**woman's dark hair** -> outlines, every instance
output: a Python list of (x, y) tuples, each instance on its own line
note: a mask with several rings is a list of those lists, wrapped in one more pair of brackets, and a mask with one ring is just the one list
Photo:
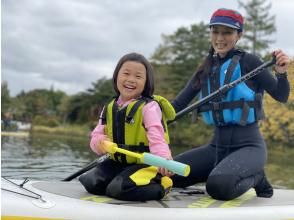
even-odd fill
[(131, 53), (124, 55), (119, 61), (117, 64), (113, 74), (113, 87), (117, 96), (121, 95), (117, 87), (117, 78), (119, 71), (124, 63), (128, 61), (132, 61), (140, 63), (144, 65), (146, 70), (146, 81), (144, 89), (142, 93), (142, 96), (146, 97), (150, 97), (153, 95), (154, 89), (154, 83), (153, 70), (152, 66), (148, 60), (142, 55), (137, 53)]
[(206, 80), (209, 76), (213, 63), (215, 52), (212, 46), (209, 51), (209, 53), (205, 59), (200, 65), (192, 77), (193, 87), (196, 89), (200, 89), (201, 85), (202, 82)]

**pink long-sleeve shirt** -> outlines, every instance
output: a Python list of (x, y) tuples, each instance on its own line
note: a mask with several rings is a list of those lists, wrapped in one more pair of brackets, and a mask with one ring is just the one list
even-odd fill
[[(160, 156), (169, 159), (171, 158), (171, 153), (168, 145), (164, 137), (164, 129), (161, 122), (162, 118), (162, 113), (159, 105), (156, 101), (152, 101), (143, 106), (142, 112), (143, 116), (143, 122), (146, 129), (147, 136), (149, 143), (149, 149), (152, 154)], [(97, 150), (96, 146), (98, 142), (107, 139), (107, 135), (104, 133), (104, 129), (105, 125), (103, 126), (100, 118), (97, 127), (92, 131), (91, 136), (90, 146), (92, 151), (99, 155), (101, 153)], [(118, 98), (117, 103), (121, 108), (129, 104), (132, 100), (125, 102), (122, 101), (121, 98)]]

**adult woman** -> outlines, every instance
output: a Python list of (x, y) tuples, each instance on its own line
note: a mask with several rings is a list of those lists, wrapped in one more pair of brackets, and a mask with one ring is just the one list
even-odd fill
[[(175, 160), (189, 164), (191, 168), (191, 174), (186, 178), (175, 175), (173, 178), (174, 186), (179, 187), (185, 187), (200, 182), (206, 182), (206, 188), (209, 195), (216, 199), (223, 200), (233, 199), (241, 195), (251, 188), (255, 188), (258, 197), (270, 197), (274, 194), (272, 187), (267, 180), (264, 171), (267, 155), (266, 146), (258, 127), (258, 120), (263, 119), (262, 100), (264, 91), (268, 92), (273, 98), (280, 102), (286, 102), (289, 95), (289, 85), (286, 73), (290, 59), (280, 49), (273, 52), (276, 57), (275, 76), (266, 70), (244, 83), (238, 85), (223, 96), (198, 109), (202, 113), (205, 122), (215, 126), (213, 138), (208, 144), (183, 153), (175, 157)], [(215, 91), (221, 86), (238, 78), (254, 69), (263, 63), (256, 56), (234, 48), (243, 33), (243, 17), (238, 12), (228, 9), (219, 9), (213, 13), (210, 22), (211, 47), (209, 54), (183, 90), (179, 94), (172, 103), (177, 112), (184, 108), (196, 95), (200, 94), (200, 98), (206, 96)]]

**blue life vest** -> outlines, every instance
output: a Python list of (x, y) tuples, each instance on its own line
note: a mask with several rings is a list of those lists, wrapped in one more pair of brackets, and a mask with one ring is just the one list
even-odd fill
[[(229, 124), (238, 124), (243, 126), (251, 123), (255, 122), (263, 117), (262, 104), (262, 93), (257, 93), (247, 86), (245, 82), (240, 83), (226, 93), (224, 96), (217, 98), (211, 102), (200, 107), (198, 111), (201, 112), (205, 123), (214, 125), (221, 126)], [(200, 98), (202, 98), (217, 90), (222, 86), (236, 80), (241, 77), (241, 70), (239, 61), (240, 59), (240, 55), (236, 55), (221, 65), (213, 67), (213, 73), (205, 82), (201, 84), (201, 89)]]

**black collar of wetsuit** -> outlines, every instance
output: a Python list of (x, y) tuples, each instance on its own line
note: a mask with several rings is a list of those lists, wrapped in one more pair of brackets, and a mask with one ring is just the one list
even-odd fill
[(220, 64), (222, 64), (226, 61), (231, 58), (238, 53), (242, 53), (243, 51), (239, 49), (234, 48), (230, 50), (225, 57), (221, 58), (217, 53), (217, 58)]

